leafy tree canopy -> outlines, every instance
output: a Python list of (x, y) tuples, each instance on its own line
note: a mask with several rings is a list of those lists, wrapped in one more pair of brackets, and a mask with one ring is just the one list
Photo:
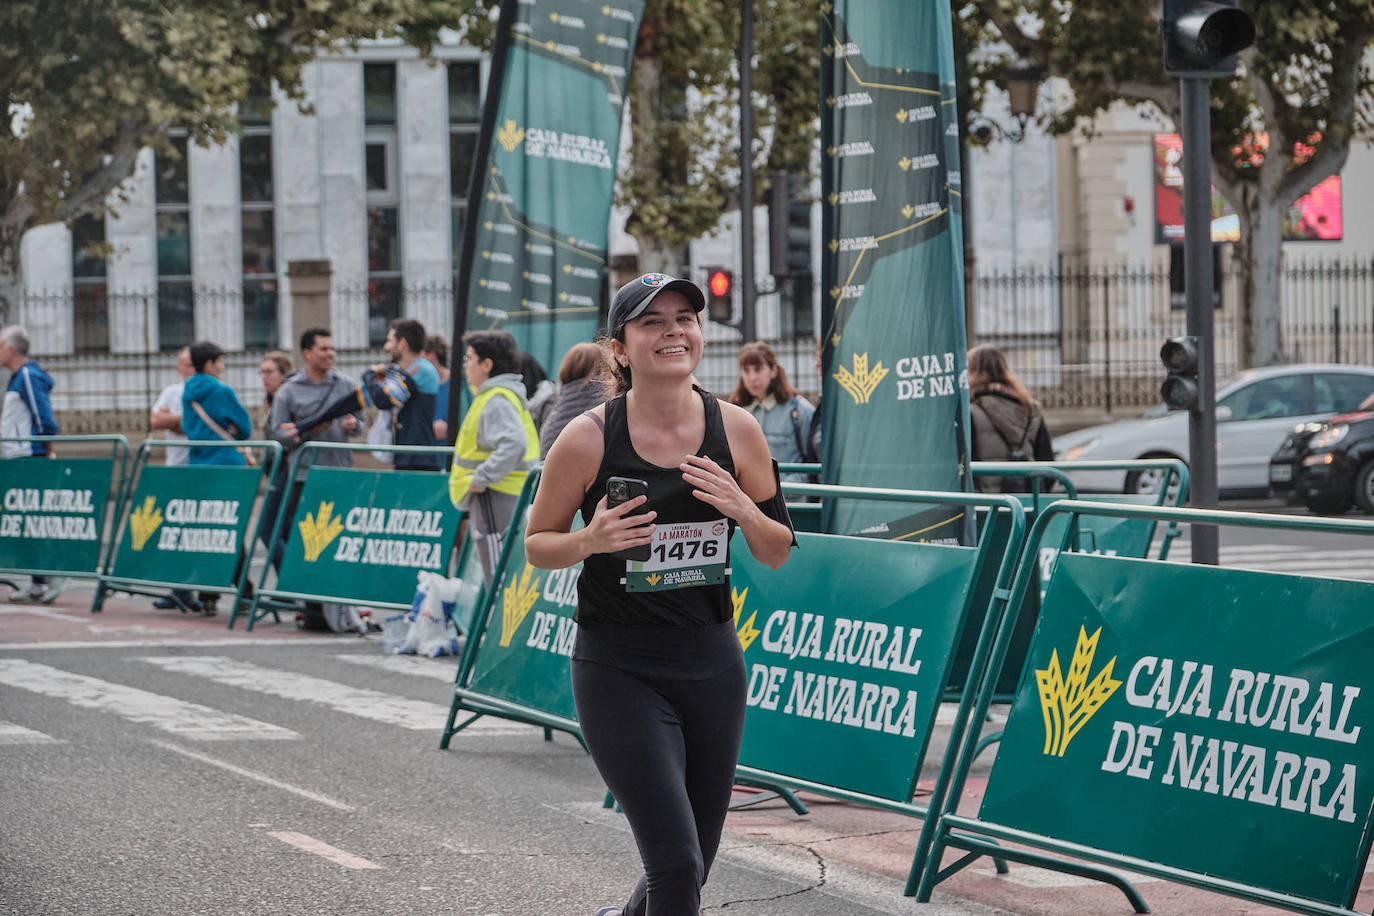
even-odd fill
[[(1242, 235), (1236, 254), (1242, 273), (1243, 358), (1258, 365), (1282, 359), (1278, 320), (1281, 225), (1286, 210), (1296, 199), (1345, 165), (1353, 139), (1374, 137), (1374, 0), (1241, 0), (1237, 5), (1254, 19), (1258, 36), (1253, 47), (1242, 53), (1237, 76), (1211, 81), (1211, 154), (1214, 182), (1238, 210)], [(1067, 104), (1043, 119), (1052, 133), (1091, 128), (1094, 119), (1116, 103), (1148, 103), (1177, 124), (1181, 119), (1178, 80), (1163, 73), (1158, 2), (1100, 0), (953, 0), (956, 19), (967, 47), (976, 49), (969, 57), (969, 82), (975, 109), (990, 84), (1003, 81), (1009, 67), (1018, 62), (1036, 65), (1046, 74), (1064, 78), (1072, 91)], [(1314, 147), (1307, 158), (1293, 155), (1298, 143)]]
[(255, 87), (267, 87), (274, 80), (291, 98), (302, 99), (302, 67), (324, 49), (375, 37), (396, 37), (426, 50), (455, 15), (455, 0), (160, 0), (65, 0), (59, 12), (43, 0), (5, 0), (0, 5), (0, 111), (6, 118), (0, 132), (0, 312), (17, 285), (19, 240), (25, 230), (39, 223), (70, 220), (101, 208), (108, 194), (131, 173), (138, 150), (146, 145), (169, 152), (168, 127), (186, 127), (194, 138), (218, 143), (238, 127), (235, 106)]

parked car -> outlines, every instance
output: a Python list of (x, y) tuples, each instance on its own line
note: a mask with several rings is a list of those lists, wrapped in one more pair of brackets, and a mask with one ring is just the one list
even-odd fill
[(1353, 504), (1374, 515), (1374, 394), (1360, 404), (1357, 411), (1333, 416), (1324, 421), (1301, 424), (1292, 430), (1271, 458), (1269, 467), (1271, 495), (1301, 501), (1312, 511), (1325, 514), (1342, 514)]
[[(1319, 421), (1333, 414), (1353, 410), (1374, 391), (1374, 368), (1331, 364), (1302, 364), (1246, 370), (1217, 388), (1218, 489), (1225, 496), (1261, 496), (1268, 493), (1270, 456), (1295, 425)], [(1118, 459), (1189, 458), (1187, 411), (1170, 411), (1161, 403), (1137, 419), (1104, 424), (1056, 437), (1056, 459), (1067, 462)], [(1080, 491), (1143, 493), (1157, 492), (1163, 472), (1073, 471), (1069, 475)]]

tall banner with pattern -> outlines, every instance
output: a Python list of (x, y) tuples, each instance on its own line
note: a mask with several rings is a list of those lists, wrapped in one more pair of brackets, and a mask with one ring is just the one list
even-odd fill
[(627, 82), (644, 0), (609, 0), (603, 4), (581, 0), (510, 0), (502, 5), (501, 27), (487, 99), (462, 253), (455, 330), (505, 329), (514, 334), (522, 349), (534, 355), (552, 376), (571, 345), (593, 339), (602, 297), (608, 254), (608, 231)]
[[(959, 157), (950, 7), (944, 0), (842, 0), (821, 3), (822, 181), (825, 249), (823, 253), (823, 481), (835, 484), (933, 490), (966, 490), (969, 447)], [(822, 524), (827, 532), (955, 543), (967, 523), (959, 507), (912, 512), (909, 506), (867, 501), (827, 500)]]

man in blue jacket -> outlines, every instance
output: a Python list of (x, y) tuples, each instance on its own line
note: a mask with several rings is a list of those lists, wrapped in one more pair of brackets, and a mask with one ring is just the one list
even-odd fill
[[(195, 373), (185, 384), (182, 397), (182, 427), (189, 440), (212, 441), (245, 440), (250, 438), (252, 427), (251, 417), (231, 388), (220, 380), (224, 370), (223, 350), (213, 343), (202, 341), (192, 345), (190, 349), (191, 360)], [(192, 444), (189, 451), (189, 465), (245, 465), (244, 456), (235, 448), (209, 448)]]
[[(11, 374), (0, 413), (0, 458), (7, 459), (52, 456), (52, 442), (18, 441), (19, 437), (42, 436), (56, 436), (59, 430), (52, 411), (50, 397), (53, 381), (36, 362), (28, 358), (30, 343), (27, 331), (16, 325), (0, 328), (0, 365), (8, 369)], [(50, 603), (59, 595), (65, 584), (64, 578), (34, 576), (28, 591), (15, 594), (12, 600)]]

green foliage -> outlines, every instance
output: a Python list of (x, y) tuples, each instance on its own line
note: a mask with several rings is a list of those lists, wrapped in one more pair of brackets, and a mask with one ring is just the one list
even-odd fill
[(0, 231), (5, 248), (18, 243), (15, 234), (40, 222), (71, 219), (100, 208), (107, 193), (129, 174), (133, 156), (142, 145), (168, 150), (167, 127), (185, 127), (197, 141), (220, 142), (239, 126), (233, 108), (252, 88), (276, 81), (291, 98), (301, 98), (301, 68), (322, 50), (363, 39), (393, 36), (427, 49), (455, 12), (455, 0), (161, 0), (65, 0), (58, 14), (44, 0), (7, 0), (0, 4), (0, 111), (9, 112), (11, 129), (0, 130)]

